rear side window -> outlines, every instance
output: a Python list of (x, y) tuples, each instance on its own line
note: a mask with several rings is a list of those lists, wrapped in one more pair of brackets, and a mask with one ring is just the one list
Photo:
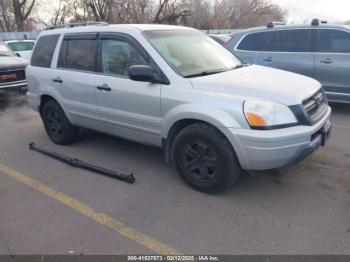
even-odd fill
[(317, 30), (318, 32), (319, 46), (319, 52), (330, 53), (350, 53), (350, 34), (344, 31), (328, 29), (323, 29), (325, 30)]
[(311, 30), (306, 29), (302, 30), (292, 29), (294, 30), (283, 30), (270, 32), (271, 35), (267, 44), (264, 51), (275, 52), (310, 52), (311, 50), (310, 46), (311, 40)]
[(51, 62), (59, 37), (59, 35), (48, 35), (44, 36), (41, 36), (37, 42), (32, 55), (31, 64), (33, 66), (44, 67), (49, 68), (51, 64)]
[(268, 32), (260, 32), (258, 33), (253, 33), (246, 36), (240, 43), (237, 48), (237, 50), (250, 51), (262, 51), (265, 45), (268, 38)]
[(65, 39), (62, 44), (60, 55), (58, 63), (58, 67), (61, 68), (71, 69), (85, 71), (94, 71), (95, 67), (95, 61), (96, 39)]

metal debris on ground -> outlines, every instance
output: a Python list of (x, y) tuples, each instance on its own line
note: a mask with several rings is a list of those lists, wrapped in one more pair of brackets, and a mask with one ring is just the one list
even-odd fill
[(132, 173), (128, 174), (121, 173), (94, 165), (80, 160), (78, 159), (69, 157), (62, 154), (58, 153), (38, 147), (35, 143), (30, 143), (29, 148), (29, 149), (40, 153), (60, 161), (72, 166), (80, 168), (94, 172), (98, 174), (116, 179), (132, 184), (136, 181)]

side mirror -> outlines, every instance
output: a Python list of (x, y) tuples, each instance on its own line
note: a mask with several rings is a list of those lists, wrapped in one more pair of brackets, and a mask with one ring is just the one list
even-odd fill
[(20, 57), (22, 56), (18, 53), (14, 53), (16, 54), (16, 56)]
[(135, 65), (129, 67), (128, 74), (131, 80), (143, 82), (154, 82), (154, 74), (153, 70), (150, 66), (144, 65)]

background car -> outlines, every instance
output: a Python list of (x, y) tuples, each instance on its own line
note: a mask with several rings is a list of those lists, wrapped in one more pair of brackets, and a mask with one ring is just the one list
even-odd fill
[(350, 103), (350, 27), (338, 25), (331, 25), (317, 19), (314, 19), (310, 25), (283, 25), (275, 23), (269, 23), (266, 27), (254, 28), (232, 34), (232, 38), (225, 46), (231, 51), (245, 61), (249, 63), (262, 65), (290, 71), (308, 76), (314, 78), (322, 83), (329, 101)]
[(28, 62), (22, 58), (18, 57), (5, 43), (0, 41), (0, 93), (11, 90), (20, 90), (24, 89), (27, 85), (25, 75), (25, 69)]
[(31, 57), (33, 48), (34, 48), (35, 42), (35, 40), (8, 40), (10, 41), (5, 41), (5, 42), (16, 54), (25, 59), (29, 61)]
[(209, 34), (208, 36), (210, 37), (217, 42), (222, 45), (225, 45), (231, 38), (231, 36), (226, 34)]

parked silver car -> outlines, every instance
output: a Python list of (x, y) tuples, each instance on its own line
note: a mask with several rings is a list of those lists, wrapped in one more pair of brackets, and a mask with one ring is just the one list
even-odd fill
[(350, 27), (346, 26), (328, 24), (315, 18), (310, 25), (282, 25), (278, 23), (270, 23), (265, 27), (255, 28), (242, 31), (232, 34), (232, 38), (225, 46), (231, 51), (245, 61), (249, 63), (272, 67), (289, 71), (305, 75), (316, 79), (323, 85), (329, 101), (350, 103)]
[(105, 26), (92, 26), (47, 30), (41, 33), (33, 52), (31, 63), (26, 70), (29, 89), (27, 99), (32, 108), (40, 112), (46, 130), (52, 141), (58, 144), (71, 144), (78, 138), (78, 127), (89, 128), (146, 144), (161, 147), (167, 161), (173, 162), (181, 175), (193, 188), (207, 192), (218, 192), (231, 186), (237, 179), (241, 170), (263, 170), (281, 167), (297, 163), (325, 144), (331, 129), (330, 119), (331, 110), (319, 82), (307, 77), (279, 70), (259, 66), (242, 64), (241, 60), (219, 44), (201, 32), (191, 28), (161, 25), (109, 25)]

